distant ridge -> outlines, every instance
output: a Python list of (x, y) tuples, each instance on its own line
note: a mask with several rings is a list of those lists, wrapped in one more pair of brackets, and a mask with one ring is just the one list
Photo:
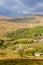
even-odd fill
[(32, 23), (38, 23), (36, 22), (40, 23), (40, 22), (43, 17), (40, 16), (36, 14), (37, 15), (33, 14), (30, 14), (28, 15), (23, 16), (19, 17), (15, 17), (17, 18), (13, 17), (1, 16), (0, 17), (0, 21), (10, 22), (14, 22), (17, 23), (15, 22), (24, 23), (22, 22), (27, 23), (25, 22)]
[(0, 19), (11, 19), (13, 17), (4, 16), (0, 16)]
[(0, 16), (0, 19), (14, 19), (25, 18), (32, 17), (36, 16), (43, 17), (43, 14), (27, 14), (27, 15), (15, 17), (5, 16)]
[(43, 14), (35, 14), (35, 16), (39, 16), (43, 17)]

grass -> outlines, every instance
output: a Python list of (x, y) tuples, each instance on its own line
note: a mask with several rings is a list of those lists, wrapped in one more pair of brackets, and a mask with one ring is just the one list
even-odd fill
[(43, 60), (39, 59), (14, 59), (8, 60), (9, 59), (5, 60), (0, 60), (0, 65), (43, 65)]

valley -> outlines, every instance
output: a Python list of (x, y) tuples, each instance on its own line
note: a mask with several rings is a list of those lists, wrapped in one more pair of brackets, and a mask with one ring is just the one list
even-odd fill
[[(43, 17), (39, 16), (26, 16), (24, 17), (15, 18), (5, 17), (0, 17), (0, 60), (7, 60), (6, 62), (8, 62), (12, 64), (13, 65), (12, 62), (14, 61), (15, 62), (14, 58), (15, 59), (24, 59), (34, 60), (36, 65), (40, 60), (41, 64), (43, 59)], [(34, 53), (41, 54), (42, 54), (42, 56), (39, 55), (39, 57), (34, 55), (36, 54)], [(12, 61), (9, 60), (13, 59), (12, 60)], [(19, 60), (17, 61), (21, 62)], [(4, 61), (1, 62), (3, 63)], [(38, 62), (37, 61), (38, 58)], [(33, 61), (32, 62), (33, 64)]]

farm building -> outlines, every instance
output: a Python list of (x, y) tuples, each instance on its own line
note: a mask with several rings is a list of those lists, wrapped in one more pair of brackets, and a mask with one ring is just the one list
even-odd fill
[(34, 56), (40, 56), (40, 53), (34, 53)]
[(43, 53), (34, 53), (34, 56), (43, 56)]

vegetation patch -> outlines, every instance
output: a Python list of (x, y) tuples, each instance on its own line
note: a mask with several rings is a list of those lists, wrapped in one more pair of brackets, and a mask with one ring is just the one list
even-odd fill
[(10, 38), (12, 38), (14, 40), (22, 38), (35, 38), (35, 39), (39, 38), (43, 38), (43, 26), (37, 26), (33, 28), (24, 28), (20, 30), (14, 31), (6, 34), (5, 37)]

